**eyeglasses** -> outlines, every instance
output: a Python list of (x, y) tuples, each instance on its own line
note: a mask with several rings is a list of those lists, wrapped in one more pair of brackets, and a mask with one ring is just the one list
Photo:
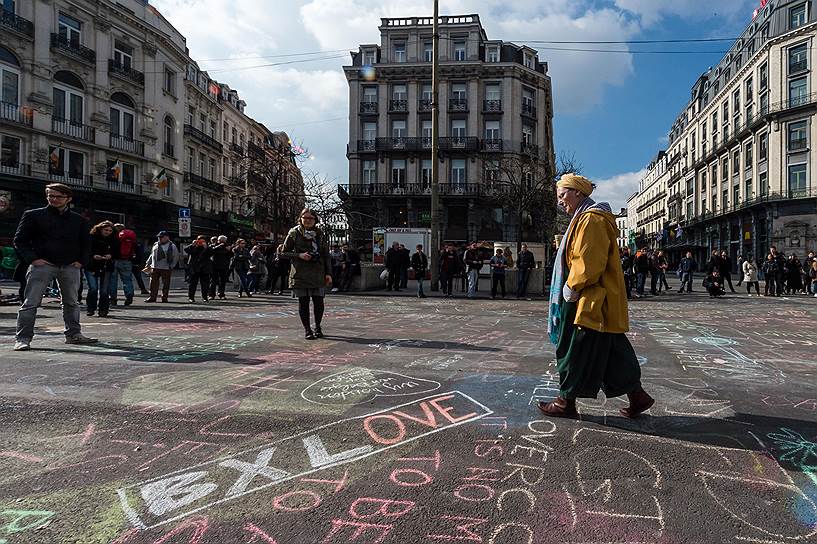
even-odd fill
[(58, 200), (66, 199), (70, 198), (70, 197), (66, 195), (62, 195), (49, 193), (45, 196), (50, 199), (60, 199)]

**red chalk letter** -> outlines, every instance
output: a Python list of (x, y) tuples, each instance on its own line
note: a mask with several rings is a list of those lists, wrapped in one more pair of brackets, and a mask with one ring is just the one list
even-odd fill
[(440, 519), (463, 523), (456, 525), (456, 530), (463, 534), (453, 534), (449, 535), (437, 534), (428, 534), (427, 538), (452, 541), (457, 540), (465, 540), (478, 542), (482, 542), (482, 537), (476, 533), (470, 530), (470, 527), (481, 525), (487, 523), (487, 519), (474, 518), (458, 516), (442, 516)]
[[(376, 415), (365, 418), (363, 425), (365, 430), (374, 441), (380, 444), (387, 445), (392, 445), (400, 442), (405, 438), (406, 430), (404, 425), (400, 419), (393, 415)], [(371, 424), (375, 419), (383, 419), (394, 422), (397, 427), (398, 435), (394, 438), (385, 438), (383, 437), (372, 429)]]
[[(365, 519), (380, 515), (384, 517), (397, 518), (407, 513), (412, 510), (415, 504), (413, 501), (404, 501), (373, 498), (358, 498), (352, 504), (349, 510), (349, 514), (354, 518), (359, 519)], [(358, 504), (367, 504), (380, 505), (373, 513), (365, 514), (358, 512)], [(389, 508), (393, 505), (402, 506), (402, 510), (390, 512)]]
[(456, 423), (470, 419), (476, 416), (477, 414), (473, 412), (464, 416), (458, 417), (454, 417), (448, 414), (455, 408), (449, 406), (447, 407), (441, 407), (438, 403), (455, 397), (453, 395), (448, 395), (428, 401), (432, 406), (439, 411), (441, 415), (447, 419), (452, 423)]
[(356, 529), (347, 542), (355, 542), (361, 534), (370, 529), (380, 530), (381, 534), (374, 540), (370, 540), (370, 544), (380, 544), (389, 533), (393, 526), (391, 525), (385, 525), (373, 524), (350, 521), (336, 519), (332, 521), (332, 529), (321, 542), (324, 544), (330, 544), (332, 541), (332, 537), (341, 531), (346, 527), (355, 527)]

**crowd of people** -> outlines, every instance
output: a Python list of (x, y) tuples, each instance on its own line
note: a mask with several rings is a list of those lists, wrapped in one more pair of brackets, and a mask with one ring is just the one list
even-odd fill
[[(811, 295), (817, 298), (817, 258), (812, 250), (802, 262), (795, 253), (787, 256), (772, 245), (763, 262), (758, 263), (752, 256), (738, 256), (736, 270), (728, 252), (714, 250), (702, 268), (688, 251), (674, 270), (681, 282), (678, 293), (693, 293), (695, 274), (699, 272), (703, 275), (701, 286), (713, 299), (725, 295), (727, 287), (731, 293), (736, 293), (735, 286), (745, 285), (748, 296), (766, 296), (782, 296)], [(663, 251), (646, 248), (639, 249), (633, 256), (628, 246), (620, 249), (620, 260), (624, 275), (628, 299), (645, 297), (648, 276), (650, 280), (649, 294), (655, 296), (671, 290), (667, 282), (666, 273), (672, 269)], [(765, 288), (761, 294), (759, 285), (762, 278)], [(733, 272), (737, 280), (733, 285)]]

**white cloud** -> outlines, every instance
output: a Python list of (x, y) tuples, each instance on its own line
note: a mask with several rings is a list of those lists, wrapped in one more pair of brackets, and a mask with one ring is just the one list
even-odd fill
[(726, 18), (732, 18), (745, 13), (747, 18), (751, 17), (752, 6), (760, 2), (745, 0), (709, 0), (705, 2), (698, 0), (615, 0), (615, 5), (620, 9), (639, 17), (645, 26), (649, 26), (668, 16), (675, 16), (689, 20), (701, 20), (715, 17)]
[(631, 172), (619, 174), (605, 179), (593, 180), (597, 187), (592, 196), (597, 202), (608, 202), (612, 208), (614, 213), (618, 213), (620, 208), (626, 208), (626, 202), (628, 197), (638, 190), (639, 183), (646, 174), (646, 168), (635, 172)]

